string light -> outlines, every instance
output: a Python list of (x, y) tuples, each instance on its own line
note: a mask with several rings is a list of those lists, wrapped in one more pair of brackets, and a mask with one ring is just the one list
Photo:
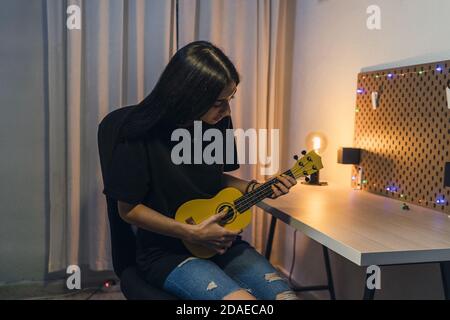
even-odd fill
[(387, 188), (386, 186), (386, 191), (395, 193), (397, 190), (398, 189), (394, 186), (388, 186)]
[(402, 77), (403, 78), (408, 75), (413, 74), (419, 75), (423, 75), (426, 73), (433, 72), (441, 74), (443, 74), (445, 71), (442, 65), (437, 65), (434, 67), (428, 67), (428, 68), (424, 70), (424, 69), (417, 71), (405, 72), (399, 73), (397, 74), (393, 72), (389, 72), (381, 74), (381, 75), (377, 73), (376, 74), (368, 75), (364, 75), (363, 74), (362, 79), (367, 79), (365, 78), (372, 77), (378, 79), (381, 77), (385, 77), (389, 79), (394, 79), (397, 75)]
[(360, 94), (364, 93), (364, 90), (362, 88), (358, 88), (357, 91), (358, 94)]

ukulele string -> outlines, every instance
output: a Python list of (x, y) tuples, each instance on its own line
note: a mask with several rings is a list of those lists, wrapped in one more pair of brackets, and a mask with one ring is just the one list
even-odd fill
[[(244, 208), (250, 204), (251, 204), (250, 207), (254, 204), (258, 202), (267, 197), (268, 197), (268, 194), (266, 194), (269, 189), (273, 192), (273, 190), (271, 190), (272, 185), (274, 185), (278, 179), (274, 178), (264, 183), (266, 185), (260, 187), (256, 189), (254, 193), (250, 193), (242, 197), (245, 199), (243, 199), (235, 202), (235, 206), (238, 211), (240, 211)], [(300, 169), (296, 169), (298, 170), (291, 171), (294, 175), (294, 176), (302, 170)]]
[[(274, 181), (278, 178), (274, 178), (270, 180), (264, 183), (264, 184), (268, 184), (266, 186), (260, 187), (255, 190), (254, 189), (255, 193), (252, 194), (253, 191), (250, 193), (241, 197), (245, 198), (244, 199), (237, 201), (233, 202), (235, 203), (235, 208), (239, 211), (238, 207), (242, 208), (249, 204), (253, 202), (254, 198), (258, 199), (258, 197), (262, 195), (272, 187)], [(310, 170), (308, 169), (306, 165), (305, 167), (292, 170), (290, 170), (293, 175), (295, 176), (300, 173), (300, 175), (298, 176), (304, 175), (304, 171)], [(266, 195), (263, 196), (258, 202), (266, 197)]]

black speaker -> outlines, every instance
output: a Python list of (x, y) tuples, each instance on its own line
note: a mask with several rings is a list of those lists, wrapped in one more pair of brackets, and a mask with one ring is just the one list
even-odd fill
[(337, 161), (338, 163), (343, 164), (352, 164), (356, 165), (360, 163), (361, 151), (361, 149), (357, 148), (348, 148), (342, 147), (338, 150)]
[(450, 162), (448, 162), (445, 164), (444, 173), (444, 187), (450, 187)]

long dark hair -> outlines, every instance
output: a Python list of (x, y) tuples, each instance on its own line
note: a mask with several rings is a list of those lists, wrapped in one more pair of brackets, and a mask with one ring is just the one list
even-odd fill
[(152, 91), (139, 105), (134, 111), (129, 114), (123, 124), (120, 137), (124, 139), (132, 139), (139, 138), (157, 124), (178, 125), (198, 119), (210, 109), (225, 87), (234, 82), (237, 86), (240, 81), (239, 75), (235, 67), (228, 57), (218, 48), (209, 42), (205, 41), (196, 41), (185, 46), (176, 52), (162, 73), (156, 85)]

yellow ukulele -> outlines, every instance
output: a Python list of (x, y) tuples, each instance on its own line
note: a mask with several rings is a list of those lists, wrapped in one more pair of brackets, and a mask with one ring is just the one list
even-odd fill
[[(199, 224), (210, 217), (228, 208), (227, 213), (220, 223), (223, 227), (231, 231), (237, 231), (242, 229), (249, 225), (252, 217), (250, 208), (254, 205), (273, 194), (271, 186), (279, 181), (275, 178), (273, 178), (252, 191), (244, 195), (236, 188), (229, 187), (222, 190), (214, 197), (209, 199), (197, 199), (189, 201), (183, 204), (178, 208), (174, 219), (182, 223), (193, 224)], [(296, 163), (292, 168), (283, 173), (296, 179), (310, 175), (323, 168), (320, 156), (313, 151), (307, 153), (303, 151), (301, 160), (295, 155)], [(189, 243), (188, 241), (182, 241), (187, 249), (194, 255), (200, 258), (209, 258), (215, 255), (216, 252), (206, 247), (196, 244)]]

